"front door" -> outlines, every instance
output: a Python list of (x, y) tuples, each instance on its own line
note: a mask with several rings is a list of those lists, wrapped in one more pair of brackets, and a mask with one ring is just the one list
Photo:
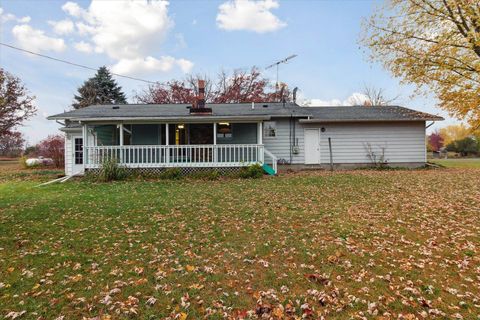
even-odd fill
[(305, 129), (305, 164), (320, 164), (320, 129)]
[(81, 135), (73, 135), (72, 138), (73, 161), (72, 162), (72, 174), (83, 173), (83, 139)]

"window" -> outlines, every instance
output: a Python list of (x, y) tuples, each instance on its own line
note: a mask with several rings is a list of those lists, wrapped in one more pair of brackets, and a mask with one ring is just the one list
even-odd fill
[(120, 134), (119, 130), (119, 126), (115, 125), (99, 125), (93, 127), (95, 135), (96, 135), (97, 139), (97, 145), (102, 146), (107, 146), (120, 145), (120, 140), (119, 138)]
[[(160, 137), (161, 132), (160, 131), (160, 126), (156, 124), (136, 124), (131, 126), (131, 138), (130, 145), (158, 145)], [(127, 131), (124, 131), (124, 138), (126, 137)], [(164, 130), (163, 133), (164, 136)]]
[(276, 137), (276, 122), (274, 121), (267, 121), (263, 123), (264, 133), (264, 137)]
[(81, 138), (75, 138), (74, 141), (74, 160), (75, 164), (83, 164), (83, 139)]
[(217, 134), (216, 132), (217, 138), (231, 139), (233, 136), (232, 124), (227, 122), (221, 122), (217, 124)]

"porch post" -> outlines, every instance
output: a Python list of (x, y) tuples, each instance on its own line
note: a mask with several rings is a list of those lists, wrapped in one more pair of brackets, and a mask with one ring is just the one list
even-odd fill
[(262, 141), (263, 133), (263, 129), (262, 122), (258, 122), (257, 129), (257, 144), (263, 144), (263, 139)]
[(169, 125), (167, 122), (165, 125), (166, 130), (165, 133), (166, 145), (167, 147), (165, 149), (165, 163), (169, 163), (170, 154), (170, 150), (168, 146), (169, 146)]
[(166, 130), (165, 134), (166, 140), (166, 144), (168, 147), (169, 143), (169, 124), (167, 123), (165, 124)]
[(124, 132), (123, 123), (120, 123), (119, 127), (120, 133), (120, 144), (118, 145), (123, 146), (124, 142)]
[[(82, 140), (83, 144), (82, 149), (82, 160), (83, 172), (85, 172), (85, 165), (88, 159), (87, 150), (88, 143), (87, 138), (87, 125), (84, 123), (82, 126)], [(75, 152), (75, 150), (73, 151)], [(75, 153), (73, 154), (75, 155)]]
[[(257, 125), (257, 143), (258, 145), (262, 145), (263, 143), (263, 124), (260, 120)], [(263, 164), (264, 162), (264, 158), (263, 160), (264, 154), (264, 147), (257, 147), (257, 152), (260, 154), (257, 154), (257, 158), (259, 161), (259, 162)], [(258, 149), (261, 148), (260, 150)]]
[(217, 129), (217, 124), (215, 121), (213, 124), (213, 145), (214, 143), (213, 150), (213, 162), (216, 163), (218, 158), (218, 153), (216, 145), (217, 145), (217, 135), (216, 137)]
[(119, 157), (120, 163), (123, 164), (123, 150), (122, 146), (124, 145), (124, 130), (123, 123), (120, 123), (119, 127), (120, 133), (119, 137), (120, 141), (119, 146), (120, 144)]
[(213, 124), (213, 144), (216, 145), (217, 143), (217, 138), (216, 134), (217, 130), (217, 124), (215, 121)]

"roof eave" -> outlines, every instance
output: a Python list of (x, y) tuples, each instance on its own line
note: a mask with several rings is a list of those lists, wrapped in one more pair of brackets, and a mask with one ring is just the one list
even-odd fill
[(54, 115), (46, 117), (47, 120), (58, 120), (69, 119), (70, 117), (63, 116), (59, 115)]
[(131, 121), (135, 122), (142, 121), (160, 121), (168, 123), (181, 121), (184, 122), (207, 122), (217, 120), (228, 120), (232, 121), (239, 120), (237, 121), (248, 120), (270, 120), (271, 116), (267, 115), (257, 116), (219, 116), (200, 115), (196, 116), (190, 116), (168, 117), (107, 117), (85, 118), (68, 118), (72, 121), (85, 122), (97, 122), (120, 121)]
[(59, 130), (63, 132), (67, 132), (82, 131), (82, 128), (80, 127), (69, 128), (67, 127), (63, 127), (59, 129)]
[(430, 121), (442, 121), (445, 119), (441, 117), (433, 117), (431, 118), (422, 118), (400, 119), (300, 119), (299, 122), (302, 123), (331, 123), (336, 122), (334, 123), (347, 122), (407, 122)]

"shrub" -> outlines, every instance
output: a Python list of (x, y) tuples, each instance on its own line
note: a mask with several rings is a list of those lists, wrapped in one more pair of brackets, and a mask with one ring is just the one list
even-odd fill
[(216, 170), (209, 170), (205, 171), (200, 171), (189, 175), (189, 177), (190, 177), (194, 179), (207, 180), (212, 180), (210, 181), (217, 180), (218, 180), (220, 176), (220, 173)]
[(37, 146), (37, 151), (40, 156), (47, 158), (51, 158), (54, 162), (55, 166), (59, 168), (64, 166), (64, 136), (60, 135), (50, 135), (45, 139), (40, 142)]
[(22, 168), (27, 169), (28, 167), (26, 163), (27, 158), (26, 156), (22, 156), (21, 158), (20, 156), (19, 162), (22, 167)]
[(128, 174), (126, 169), (120, 166), (119, 165), (117, 159), (113, 158), (112, 158), (102, 162), (99, 174), (98, 175), (98, 180), (104, 182), (119, 180), (123, 180), (123, 179), (127, 178)]
[(171, 168), (167, 169), (158, 175), (161, 180), (162, 179), (177, 180), (181, 178), (182, 177), (182, 173), (181, 169), (177, 168)]
[(460, 140), (456, 140), (447, 145), (446, 150), (452, 152), (456, 152), (460, 154), (461, 156), (476, 155), (480, 153), (480, 147), (479, 143), (473, 138), (471, 137), (467, 137), (465, 138)]
[(255, 164), (247, 167), (242, 167), (240, 170), (239, 177), (242, 178), (246, 179), (251, 178), (257, 179), (263, 177), (263, 169), (261, 165), (259, 164)]
[(378, 146), (379, 151), (375, 152), (374, 149), (370, 143), (365, 143), (364, 146), (367, 153), (367, 156), (370, 160), (374, 167), (379, 168), (383, 168), (387, 167), (388, 161), (388, 160), (385, 155), (386, 151), (386, 147), (384, 146)]

